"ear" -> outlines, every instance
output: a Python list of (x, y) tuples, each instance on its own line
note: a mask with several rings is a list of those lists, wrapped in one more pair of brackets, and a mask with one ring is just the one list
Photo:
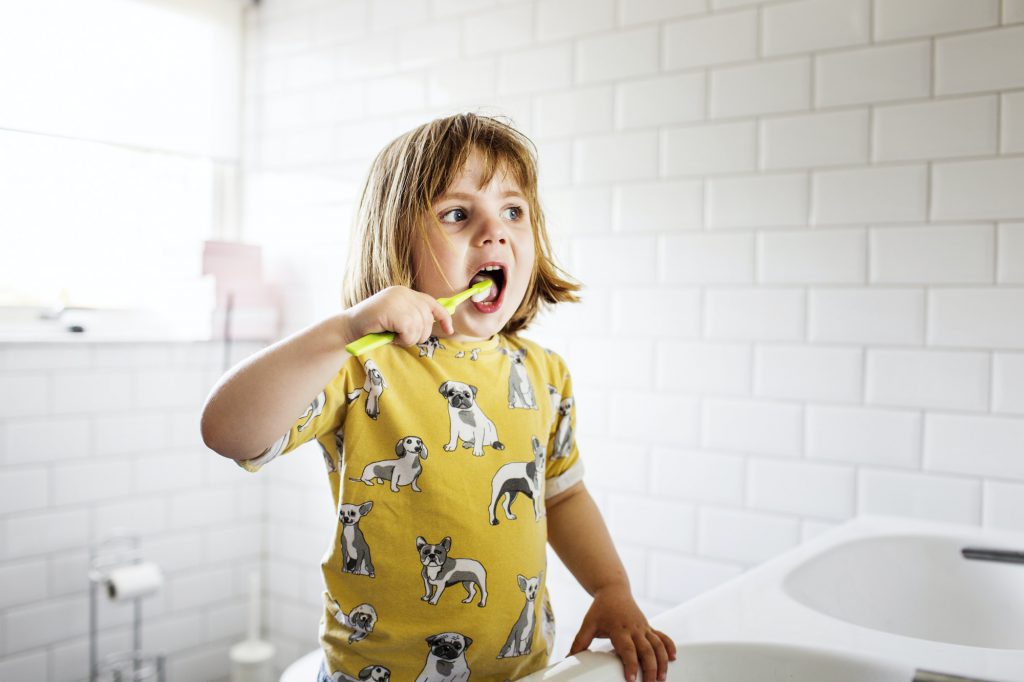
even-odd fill
[(403, 442), (405, 438), (401, 438), (396, 442), (395, 450), (396, 456), (402, 457), (404, 452)]
[(448, 393), (447, 394), (449, 382), (447, 380), (446, 382), (442, 383), (440, 387), (439, 386), (439, 391), (443, 396), (447, 397)]
[(359, 506), (359, 512), (361, 516), (366, 516), (372, 508), (373, 503), (372, 501), (368, 501)]
[(523, 575), (518, 575), (517, 580), (520, 590), (525, 592), (527, 588), (527, 580)]
[(477, 393), (477, 387), (470, 385), (469, 386), (469, 387), (473, 393), (474, 399)]
[(452, 541), (451, 537), (446, 536), (440, 544), (443, 546), (446, 551), (450, 551), (450, 546), (451, 548)]
[(466, 636), (462, 636), (465, 641), (465, 648), (468, 649), (470, 645), (471, 645), (473, 641), (470, 637)]
[(417, 550), (419, 550), (428, 543), (427, 542), (422, 536), (418, 536), (416, 540)]

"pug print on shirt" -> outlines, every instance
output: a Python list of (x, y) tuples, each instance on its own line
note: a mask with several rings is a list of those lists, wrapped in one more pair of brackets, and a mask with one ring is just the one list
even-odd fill
[(323, 457), (334, 506), (335, 530), (321, 557), (324, 608), (320, 623), (320, 640), (331, 679), (434, 682), (517, 679), (546, 666), (554, 645), (555, 621), (546, 584), (547, 500), (582, 480), (583, 468), (575, 441), (575, 403), (569, 371), (561, 356), (525, 338), (500, 335), (466, 344), (435, 337), (410, 347), (387, 345), (356, 357), (348, 357), (334, 378), (297, 417), (290, 430), (256, 458), (238, 464), (251, 472), (315, 439)]

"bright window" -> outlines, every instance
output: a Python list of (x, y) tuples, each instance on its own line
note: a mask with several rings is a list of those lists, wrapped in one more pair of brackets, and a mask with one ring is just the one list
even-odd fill
[(201, 282), (202, 241), (232, 237), (236, 226), (224, 224), (223, 216), (236, 216), (234, 182), (237, 173), (243, 3), (239, 0), (0, 0), (0, 306), (127, 308), (153, 309), (202, 305), (212, 287)]

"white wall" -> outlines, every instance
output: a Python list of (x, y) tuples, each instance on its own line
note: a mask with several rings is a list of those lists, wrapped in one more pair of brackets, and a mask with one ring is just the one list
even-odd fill
[[(291, 330), (336, 311), (353, 202), (373, 154), (396, 135), (434, 117), (465, 109), (507, 114), (540, 148), (542, 192), (559, 258), (586, 286), (583, 305), (558, 310), (531, 334), (568, 358), (578, 392), (579, 440), (588, 480), (627, 564), (636, 594), (651, 616), (858, 513), (884, 513), (1024, 530), (1024, 117), (1024, 3), (1019, 0), (798, 0), (794, 1), (692, 0), (361, 1), (267, 0), (250, 19), (245, 153), (249, 169), (248, 234), (279, 248), (280, 275), (294, 290)], [(316, 452), (277, 461), (265, 472), (273, 495), (291, 503), (270, 509), (271, 631), (287, 653), (314, 649), (320, 590), (317, 561), (332, 526), (304, 516), (327, 500)], [(587, 600), (563, 570), (553, 578), (563, 652), (574, 635)], [(299, 505), (309, 488), (319, 501)]]
[[(227, 679), (229, 647), (244, 638), (249, 570), (259, 570), (264, 549), (264, 485), (229, 461), (206, 450), (199, 434), (199, 418), (205, 396), (222, 371), (223, 346), (218, 343), (70, 343), (0, 344), (0, 681), (75, 682), (88, 679), (89, 549), (119, 527), (140, 534), (142, 558), (158, 563), (166, 577), (161, 591), (143, 599), (143, 649), (166, 652), (169, 682)], [(132, 648), (132, 609), (100, 597), (100, 655)], [(234, 347), (234, 363), (259, 349), (255, 344)]]

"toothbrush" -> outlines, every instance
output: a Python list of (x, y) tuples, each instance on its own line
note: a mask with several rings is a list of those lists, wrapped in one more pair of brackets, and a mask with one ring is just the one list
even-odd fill
[[(369, 333), (345, 346), (346, 351), (355, 356), (392, 342), (396, 333), (390, 332)], [(485, 294), (493, 283), (492, 279), (484, 279), (466, 290), (449, 297), (436, 299), (450, 314), (454, 314), (456, 307), (470, 297), (476, 298)]]

